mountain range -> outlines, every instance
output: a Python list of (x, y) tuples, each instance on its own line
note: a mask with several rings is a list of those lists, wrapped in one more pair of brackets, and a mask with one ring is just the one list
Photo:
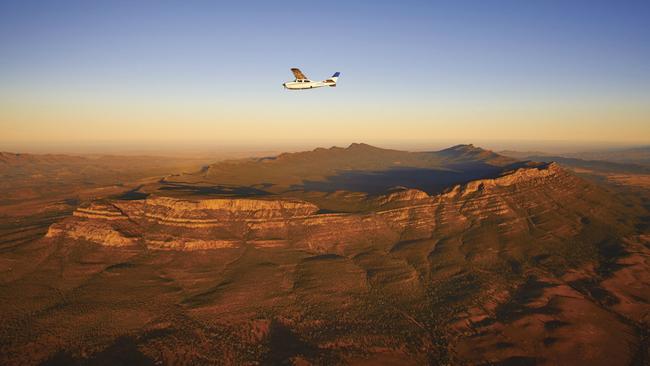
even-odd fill
[(333, 147), (267, 157), (220, 161), (193, 171), (140, 181), (134, 187), (74, 203), (74, 210), (51, 222), (43, 236), (23, 242), (3, 243), (0, 259), (0, 364), (187, 364), (528, 365), (577, 364), (610, 365), (644, 364), (648, 359), (650, 312), (650, 254), (649, 211), (646, 196), (618, 194), (619, 188), (581, 177), (561, 162), (518, 160), (470, 145), (459, 145), (439, 151), (413, 152), (384, 149), (357, 142), (345, 148)]

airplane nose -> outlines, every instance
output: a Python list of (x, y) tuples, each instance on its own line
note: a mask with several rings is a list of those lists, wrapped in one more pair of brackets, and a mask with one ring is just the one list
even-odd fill
[(281, 84), (284, 85), (282, 86), (286, 88), (286, 83)]

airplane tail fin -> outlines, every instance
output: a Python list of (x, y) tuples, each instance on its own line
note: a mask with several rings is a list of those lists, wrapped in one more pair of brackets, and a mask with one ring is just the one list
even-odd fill
[(340, 75), (340, 72), (335, 72), (332, 77), (328, 78), (325, 82), (326, 82), (330, 84), (329, 86), (331, 87), (335, 87), (337, 82)]

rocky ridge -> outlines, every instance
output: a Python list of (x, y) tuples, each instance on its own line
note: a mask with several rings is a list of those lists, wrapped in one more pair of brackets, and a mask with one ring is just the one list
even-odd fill
[[(94, 202), (75, 211), (73, 216), (49, 228), (47, 238), (63, 237), (88, 241), (107, 246), (142, 246), (150, 249), (191, 250), (213, 249), (250, 244), (261, 247), (287, 247), (302, 248), (323, 252), (336, 252), (343, 253), (379, 243), (385, 243), (386, 248), (399, 241), (430, 238), (434, 231), (452, 227), (460, 229), (469, 222), (490, 218), (502, 218), (510, 223), (531, 218), (534, 209), (550, 209), (558, 198), (548, 201), (521, 198), (531, 189), (541, 190), (545, 196), (571, 194), (562, 187), (576, 186), (579, 179), (552, 163), (547, 165), (521, 168), (493, 179), (483, 179), (456, 186), (444, 193), (432, 196), (416, 189), (400, 188), (374, 199), (375, 210), (357, 213), (321, 213), (315, 204), (299, 200), (230, 198), (194, 200), (155, 196), (140, 200), (122, 201), (118, 200)], [(514, 212), (523, 210), (532, 211), (523, 218)], [(519, 230), (517, 225), (509, 225), (510, 230)]]

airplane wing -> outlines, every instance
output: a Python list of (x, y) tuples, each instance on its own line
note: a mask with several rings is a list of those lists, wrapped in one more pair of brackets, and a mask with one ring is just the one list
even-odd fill
[(307, 77), (299, 70), (301, 69), (296, 68), (292, 68), (291, 70), (293, 73), (296, 79), (307, 79)]

